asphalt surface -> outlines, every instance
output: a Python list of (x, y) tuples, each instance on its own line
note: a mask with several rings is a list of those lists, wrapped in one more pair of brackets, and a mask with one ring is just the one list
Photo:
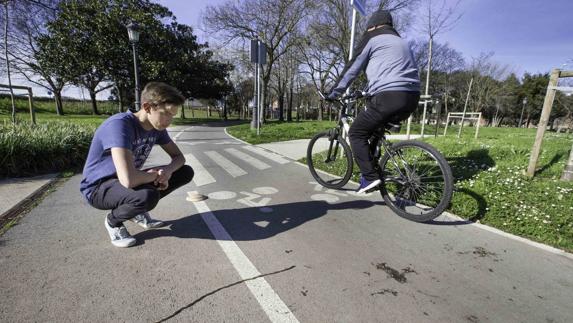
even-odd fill
[[(79, 192), (80, 175), (75, 176), (51, 194), (0, 239), (0, 322), (141, 322), (156, 321), (185, 322), (573, 322), (573, 260), (468, 224), (443, 217), (431, 225), (414, 223), (394, 215), (383, 203), (380, 195), (357, 196), (351, 192), (352, 185), (341, 191), (327, 190), (315, 184), (307, 168), (286, 158), (229, 138), (220, 125), (175, 128), (171, 133), (198, 174), (194, 181), (161, 200), (151, 215), (169, 223), (165, 228), (145, 231), (132, 223), (126, 225), (138, 242), (133, 248), (121, 249), (111, 245), (103, 224), (105, 212), (92, 208), (84, 202)], [(154, 149), (147, 165), (157, 165), (169, 160), (163, 151)], [(209, 195), (209, 200), (193, 203), (186, 200), (187, 193), (194, 191)]]

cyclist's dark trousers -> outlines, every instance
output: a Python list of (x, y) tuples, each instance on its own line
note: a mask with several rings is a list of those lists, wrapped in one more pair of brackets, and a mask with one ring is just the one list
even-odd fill
[(374, 132), (379, 128), (388, 122), (398, 122), (408, 118), (413, 111), (417, 108), (420, 94), (419, 92), (396, 91), (382, 92), (370, 98), (367, 104), (367, 109), (359, 114), (351, 126), (349, 133), (351, 147), (356, 161), (364, 178), (370, 181), (377, 180), (380, 176), (376, 171), (374, 167), (373, 160), (369, 147), (368, 141)]
[(190, 182), (194, 175), (193, 169), (189, 165), (184, 165), (172, 174), (167, 190), (159, 190), (151, 183), (138, 186), (134, 188), (127, 188), (122, 185), (117, 178), (113, 178), (103, 181), (92, 193), (90, 197), (90, 204), (94, 207), (103, 210), (112, 210), (108, 216), (108, 221), (111, 226), (115, 227), (139, 214), (150, 211), (155, 208), (159, 200), (178, 188)]

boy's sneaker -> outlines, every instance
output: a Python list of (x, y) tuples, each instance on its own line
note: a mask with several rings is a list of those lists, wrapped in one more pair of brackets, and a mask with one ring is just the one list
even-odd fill
[(164, 226), (165, 224), (164, 222), (157, 220), (151, 218), (148, 212), (147, 212), (140, 214), (129, 220), (133, 222), (134, 222), (142, 227), (146, 229), (154, 228), (158, 228)]
[(372, 181), (370, 181), (361, 176), (360, 179), (360, 184), (356, 192), (359, 194), (366, 193), (371, 190), (379, 186), (381, 182), (380, 178)]
[(117, 227), (111, 227), (106, 216), (105, 221), (105, 226), (110, 236), (112, 244), (117, 247), (130, 247), (136, 243), (136, 239), (131, 236), (123, 224)]

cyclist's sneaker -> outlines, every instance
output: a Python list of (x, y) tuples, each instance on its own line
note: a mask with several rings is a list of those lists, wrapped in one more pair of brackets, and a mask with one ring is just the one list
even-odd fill
[(136, 243), (136, 239), (131, 236), (123, 224), (117, 227), (111, 227), (106, 216), (105, 221), (105, 226), (110, 236), (112, 244), (117, 247), (130, 247)]
[(370, 181), (361, 176), (360, 179), (360, 185), (357, 190), (358, 195), (359, 194), (366, 193), (371, 190), (376, 188), (381, 184), (381, 180), (379, 179), (375, 179), (377, 180)]
[(164, 222), (157, 220), (151, 218), (148, 212), (147, 212), (140, 214), (129, 220), (133, 222), (134, 222), (142, 227), (146, 229), (154, 228), (158, 228), (164, 226), (165, 224)]

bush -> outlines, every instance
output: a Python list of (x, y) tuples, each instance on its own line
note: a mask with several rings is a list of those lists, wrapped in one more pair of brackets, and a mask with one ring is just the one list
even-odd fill
[(7, 122), (0, 124), (0, 178), (29, 176), (80, 168), (84, 164), (96, 126), (75, 124), (67, 122), (55, 121), (49, 121), (35, 126), (27, 123), (20, 123), (14, 124)]

